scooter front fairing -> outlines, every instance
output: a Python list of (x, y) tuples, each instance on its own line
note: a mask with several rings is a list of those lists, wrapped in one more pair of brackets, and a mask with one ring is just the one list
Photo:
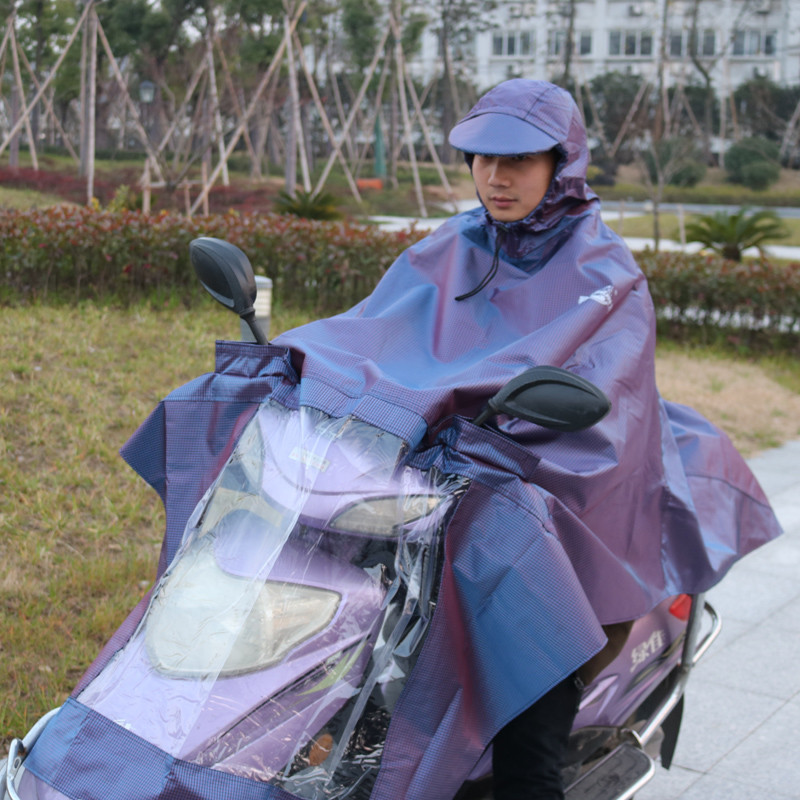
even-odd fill
[[(136, 632), (71, 703), (108, 720), (175, 759), (276, 786), (303, 798), (346, 798), (359, 783), (373, 783), (390, 714), (421, 645), (434, 608), (444, 525), (468, 483), (465, 479), (401, 465), (407, 448), (401, 439), (351, 417), (335, 418), (306, 407), (294, 411), (268, 400), (247, 424), (230, 458), (189, 519), (179, 551), (160, 580)], [(42, 785), (29, 797), (52, 796)], [(134, 796), (131, 788), (120, 790), (119, 797)]]

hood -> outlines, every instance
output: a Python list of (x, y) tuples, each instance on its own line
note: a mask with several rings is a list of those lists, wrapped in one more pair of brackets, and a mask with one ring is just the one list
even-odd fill
[(581, 113), (569, 92), (549, 82), (523, 79), (511, 79), (488, 91), (452, 130), (449, 139), (453, 146), (463, 151), (470, 165), (474, 154), (504, 155), (553, 149), (558, 153), (558, 161), (551, 186), (540, 204), (523, 220), (510, 223), (498, 223), (487, 213), (487, 220), (494, 231), (503, 230), (503, 239), (513, 251), (520, 247), (519, 238), (525, 233), (551, 229), (568, 212), (575, 213), (576, 207), (600, 201), (585, 181), (590, 158), (585, 129)]

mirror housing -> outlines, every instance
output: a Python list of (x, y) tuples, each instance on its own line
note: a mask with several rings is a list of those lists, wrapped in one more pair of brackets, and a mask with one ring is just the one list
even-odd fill
[(268, 340), (256, 322), (254, 305), (257, 294), (257, 290), (254, 273), (248, 258), (242, 250), (229, 242), (211, 237), (200, 237), (191, 242), (189, 248), (191, 262), (203, 286), (212, 297), (227, 308), (236, 312), (248, 325), (256, 341), (260, 344), (268, 344)]
[(610, 410), (611, 404), (606, 395), (596, 386), (587, 380), (564, 369), (552, 366), (538, 366), (529, 369), (506, 384), (488, 403), (486, 408), (472, 421), (479, 426), (497, 414), (503, 413), (511, 417), (522, 419), (552, 430), (568, 432), (583, 430), (599, 422)]

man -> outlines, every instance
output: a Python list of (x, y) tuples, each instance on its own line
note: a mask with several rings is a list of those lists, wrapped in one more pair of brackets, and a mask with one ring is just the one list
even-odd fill
[[(534, 214), (550, 191), (557, 168), (569, 160), (586, 159), (585, 137), (573, 136), (572, 142), (560, 142), (540, 127), (550, 122), (550, 103), (562, 108), (573, 103), (565, 90), (542, 82), (517, 80), (508, 82), (487, 93), (450, 134), (450, 143), (465, 153), (479, 198), (489, 217), (488, 223), (506, 231), (509, 225), (524, 230), (526, 224), (534, 222)], [(571, 726), (578, 708), (582, 687), (593, 679), (621, 651), (633, 622), (622, 622), (603, 627), (609, 641), (606, 647), (575, 674), (556, 686), (499, 732), (493, 743), (494, 800), (561, 800), (564, 796), (561, 772)], [(567, 144), (573, 144), (572, 154), (567, 152)], [(545, 264), (534, 264), (533, 269), (542, 268)], [(552, 214), (551, 225), (559, 220)]]
[[(453, 796), (494, 742), (498, 800), (561, 798), (560, 764), (581, 687), (621, 649), (631, 623), (674, 594), (703, 592), (717, 582), (736, 559), (778, 534), (779, 528), (761, 489), (727, 437), (692, 410), (662, 401), (655, 385), (655, 314), (645, 278), (624, 241), (602, 222), (599, 200), (585, 180), (590, 157), (582, 117), (569, 92), (544, 81), (510, 80), (488, 92), (453, 130), (450, 139), (471, 165), (481, 206), (457, 215), (401, 254), (368, 297), (347, 312), (282, 334), (272, 345), (285, 347), (298, 380), (299, 403), (363, 419), (406, 440), (411, 458), (472, 479), (446, 537), (445, 559), (435, 612), (420, 655), (394, 708), (373, 799), (440, 800)], [(500, 416), (489, 431), (467, 423), (506, 382), (536, 363), (561, 366), (597, 384), (612, 401), (611, 412), (592, 429), (558, 435), (522, 420)]]

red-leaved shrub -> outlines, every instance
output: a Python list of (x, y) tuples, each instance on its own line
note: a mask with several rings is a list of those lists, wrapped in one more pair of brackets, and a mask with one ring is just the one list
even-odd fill
[[(127, 303), (142, 301), (160, 290), (179, 293), (187, 304), (203, 296), (187, 256), (190, 241), (199, 236), (214, 236), (237, 244), (249, 257), (256, 272), (272, 278), (276, 302), (322, 314), (338, 313), (366, 296), (400, 252), (424, 235), (415, 230), (393, 233), (348, 221), (325, 222), (272, 214), (232, 213), (191, 218), (165, 212), (149, 215), (128, 211), (115, 212), (63, 206), (36, 211), (0, 211), (0, 268), (4, 277), (0, 290), (0, 301), (7, 303), (52, 298), (74, 301), (89, 299)], [(780, 265), (764, 259), (738, 263), (711, 256), (646, 251), (635, 255), (648, 279), (659, 320), (660, 334), (678, 338), (699, 333), (702, 338), (793, 349), (800, 347), (800, 264)]]
[(256, 273), (272, 278), (276, 300), (325, 314), (340, 310), (365, 297), (399, 253), (423, 235), (415, 231), (392, 233), (346, 221), (320, 222), (290, 216), (228, 213), (190, 219), (166, 212), (150, 215), (129, 211), (99, 211), (84, 207), (59, 206), (41, 210), (0, 212), (0, 269), (4, 278), (1, 298), (6, 302), (53, 297), (75, 300), (104, 298), (125, 303), (136, 302), (156, 290), (180, 290), (188, 302), (202, 295), (189, 260), (189, 242), (198, 236), (215, 236), (237, 245), (248, 255)]

